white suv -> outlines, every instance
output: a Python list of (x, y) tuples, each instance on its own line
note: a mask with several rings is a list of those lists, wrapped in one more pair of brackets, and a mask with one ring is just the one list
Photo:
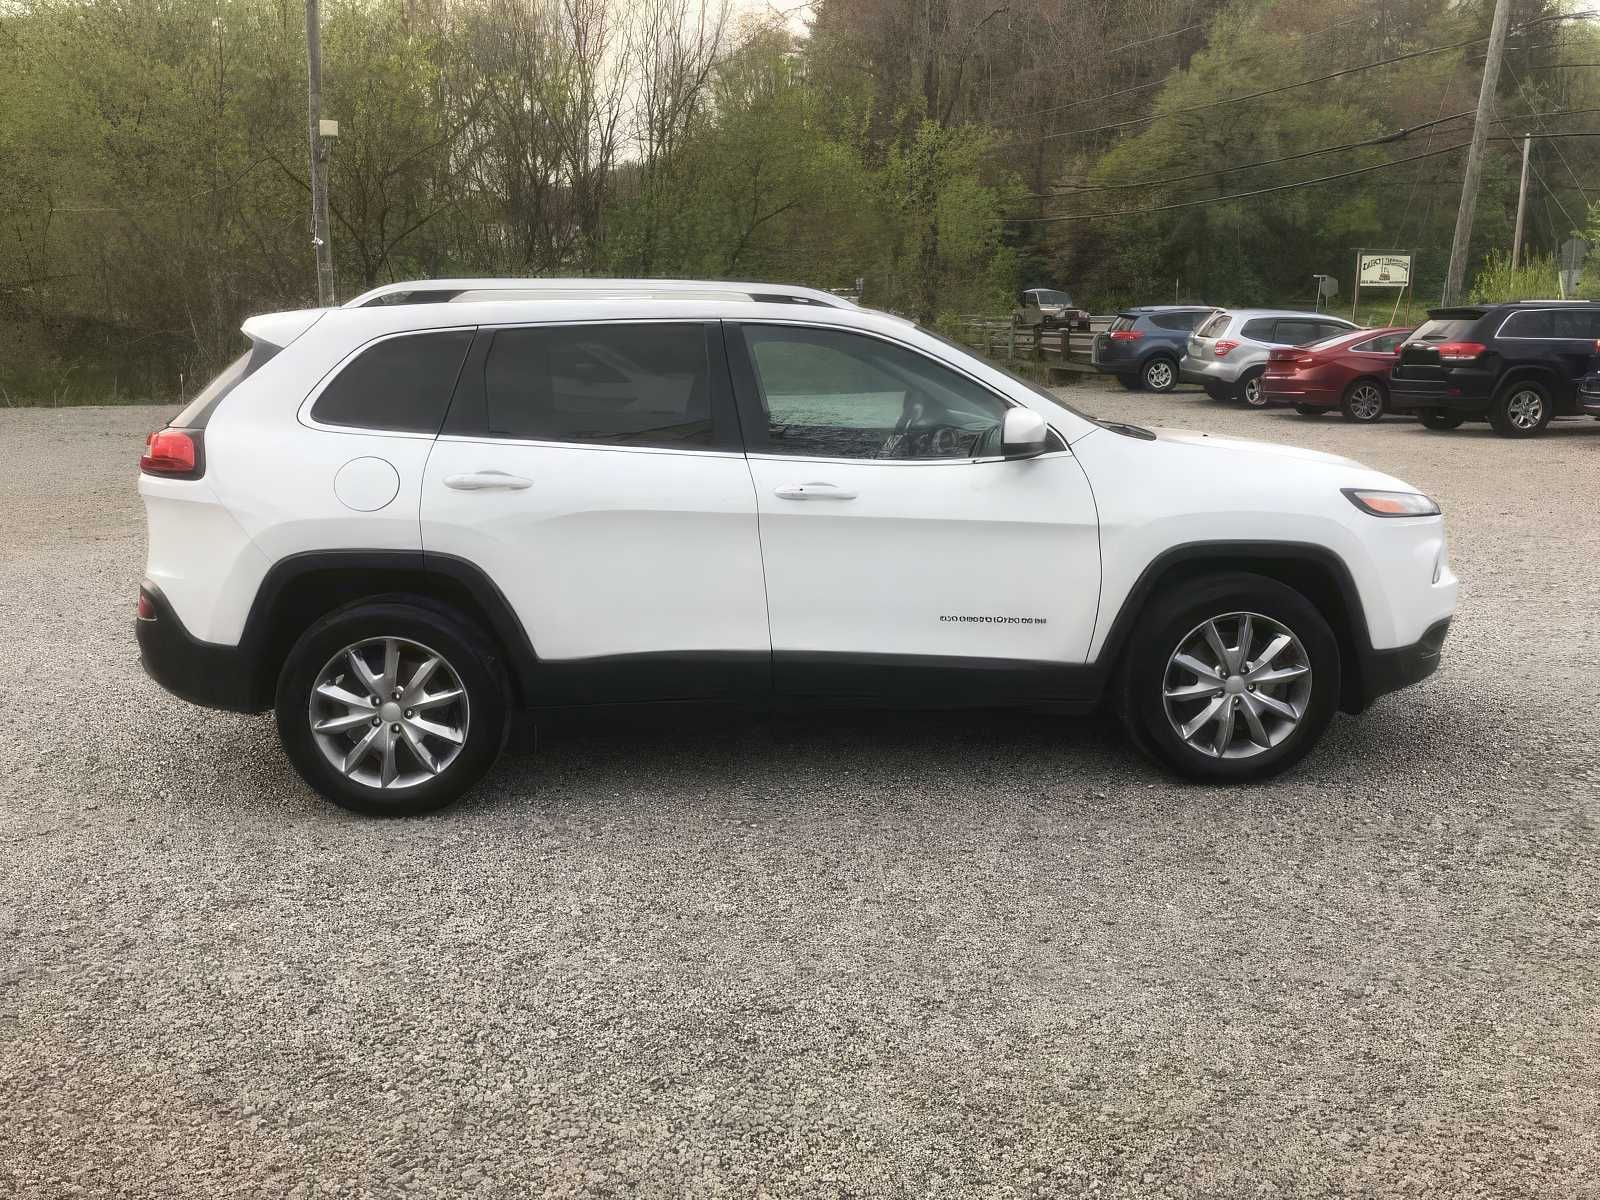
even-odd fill
[(312, 786), (337, 803), (368, 813), (417, 813), (449, 803), (482, 776), (502, 747), (511, 713), (564, 706), (697, 700), (1115, 708), (1140, 746), (1189, 777), (1237, 781), (1271, 775), (1306, 754), (1332, 717), (1434, 671), (1457, 594), (1437, 506), (1400, 481), (1325, 453), (1099, 422), (909, 323), (809, 289), (713, 283), (470, 281), (385, 288), (338, 309), (269, 314), (243, 325), (252, 347), (145, 448), (141, 479), (150, 549), (136, 627), (146, 671), (177, 695), (243, 712), (274, 708), (285, 751)]

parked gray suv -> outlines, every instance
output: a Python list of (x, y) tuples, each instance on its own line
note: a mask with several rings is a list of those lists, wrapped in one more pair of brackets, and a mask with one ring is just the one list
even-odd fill
[(1214, 399), (1242, 399), (1252, 407), (1264, 407), (1267, 400), (1260, 384), (1271, 349), (1281, 346), (1301, 346), (1359, 328), (1351, 322), (1325, 313), (1263, 309), (1219, 310), (1190, 337), (1179, 369), (1183, 381), (1200, 383)]
[(1095, 335), (1092, 345), (1092, 364), (1101, 373), (1113, 375), (1129, 390), (1170, 391), (1178, 382), (1179, 363), (1185, 352), (1188, 338), (1215, 310), (1209, 306), (1174, 305), (1132, 307), (1119, 312), (1106, 331)]

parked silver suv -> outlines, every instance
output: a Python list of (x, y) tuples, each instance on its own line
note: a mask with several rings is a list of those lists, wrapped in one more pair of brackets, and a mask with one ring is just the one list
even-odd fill
[(1187, 351), (1180, 364), (1180, 376), (1184, 381), (1200, 383), (1214, 399), (1242, 399), (1252, 407), (1264, 407), (1266, 400), (1260, 383), (1271, 348), (1282, 346), (1303, 346), (1359, 327), (1348, 321), (1324, 313), (1263, 309), (1220, 310), (1188, 338)]

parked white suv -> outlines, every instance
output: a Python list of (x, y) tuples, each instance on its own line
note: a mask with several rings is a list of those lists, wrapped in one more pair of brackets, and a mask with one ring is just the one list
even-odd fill
[(1220, 310), (1191, 334), (1179, 370), (1181, 380), (1200, 383), (1213, 399), (1239, 399), (1255, 409), (1265, 407), (1268, 401), (1261, 382), (1272, 349), (1284, 346), (1302, 346), (1357, 329), (1356, 324), (1328, 314), (1265, 309)]
[(909, 323), (818, 292), (770, 285), (469, 281), (388, 289), (338, 309), (271, 314), (245, 322), (252, 348), (145, 447), (140, 485), (148, 516), (149, 556), (136, 627), (146, 671), (170, 690), (202, 705), (275, 713), (285, 750), (310, 784), (335, 802), (368, 813), (417, 813), (453, 801), (495, 761), (513, 712), (574, 705), (700, 700), (1115, 707), (1138, 744), (1189, 777), (1235, 781), (1270, 776), (1306, 754), (1332, 717), (1433, 672), (1457, 595), (1438, 507), (1402, 482), (1326, 453), (1099, 422)]

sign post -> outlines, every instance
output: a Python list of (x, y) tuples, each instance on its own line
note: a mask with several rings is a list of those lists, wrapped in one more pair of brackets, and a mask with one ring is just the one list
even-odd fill
[(1361, 288), (1399, 288), (1402, 293), (1410, 286), (1413, 256), (1410, 251), (1371, 251), (1364, 249), (1358, 250), (1355, 284), (1353, 291), (1352, 320), (1356, 320)]

